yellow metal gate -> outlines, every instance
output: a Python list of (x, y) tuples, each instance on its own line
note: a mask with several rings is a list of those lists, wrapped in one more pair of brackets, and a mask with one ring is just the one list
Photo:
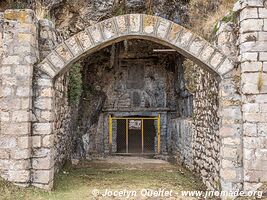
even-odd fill
[[(123, 121), (122, 126), (124, 126), (123, 128), (123, 132), (125, 132), (123, 136), (123, 140), (125, 140), (125, 153), (129, 153), (129, 143), (131, 139), (129, 135), (129, 133), (132, 129), (136, 128), (140, 128), (141, 138), (141, 153), (146, 153), (145, 150), (146, 145), (145, 147), (146, 142), (145, 140), (149, 130), (146, 130), (145, 124), (149, 121), (153, 121), (153, 122), (156, 126), (155, 132), (156, 140), (156, 148), (155, 150), (153, 146), (154, 152), (160, 153), (160, 140), (161, 142), (160, 133), (160, 115), (156, 116), (158, 117), (115, 117), (109, 116), (109, 140), (110, 150), (112, 153), (112, 145), (114, 141), (113, 134), (114, 123), (116, 120), (116, 126), (119, 120)], [(118, 134), (117, 132), (117, 136), (118, 138)]]

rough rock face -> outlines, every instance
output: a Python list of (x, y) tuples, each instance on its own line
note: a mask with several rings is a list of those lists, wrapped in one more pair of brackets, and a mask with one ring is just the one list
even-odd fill
[[(177, 107), (175, 100), (176, 96), (173, 85), (174, 83), (174, 67), (173, 63), (174, 55), (152, 53), (154, 48), (162, 48), (162, 46), (157, 44), (140, 40), (131, 40), (126, 42), (122, 42), (106, 48), (89, 56), (82, 62), (83, 66), (83, 92), (79, 107), (79, 120), (77, 129), (82, 139), (79, 150), (83, 150), (87, 157), (91, 154), (102, 154), (107, 146), (106, 141), (102, 138), (107, 138), (105, 128), (107, 125), (107, 121), (106, 117), (109, 110), (124, 111), (120, 113), (115, 113), (118, 115), (122, 114), (126, 116), (125, 110), (129, 114), (141, 110), (163, 108), (167, 107), (173, 110)], [(145, 113), (149, 116), (149, 111)], [(163, 138), (163, 144), (166, 144)], [(164, 130), (166, 135), (167, 129)], [(162, 116), (162, 120), (166, 123)]]
[(175, 21), (173, 22), (179, 23), (185, 25), (188, 19), (187, 10), (187, 0), (176, 1), (174, 0), (154, 0), (156, 1), (148, 0), (145, 1), (141, 0), (106, 0), (108, 1), (94, 0), (48, 0), (43, 2), (43, 4), (52, 20), (55, 22), (57, 28), (61, 33), (64, 37), (68, 37), (73, 34), (96, 22), (118, 15), (129, 13), (145, 13), (157, 15)]

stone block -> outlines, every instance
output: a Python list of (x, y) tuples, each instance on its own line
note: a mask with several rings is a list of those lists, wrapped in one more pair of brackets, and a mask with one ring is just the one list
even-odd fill
[(52, 168), (49, 170), (34, 170), (33, 173), (33, 183), (40, 183), (47, 184), (51, 181), (53, 180), (54, 176), (54, 169)]
[[(257, 19), (258, 17), (258, 9), (256, 8), (245, 8), (247, 9), (243, 9), (240, 13), (240, 21), (242, 21), (246, 19)], [(262, 18), (261, 16), (260, 18)]]
[(241, 0), (242, 6), (242, 8), (249, 7), (263, 7), (264, 6), (263, 1), (264, 0), (243, 0), (242, 2)]
[(234, 63), (232, 62), (228, 59), (227, 59), (219, 66), (218, 71), (220, 74), (221, 75), (227, 74), (229, 72), (233, 69), (234, 69)]
[(237, 149), (235, 148), (226, 147), (222, 147), (223, 157), (226, 158), (235, 158), (233, 159), (237, 158), (238, 153), (237, 155)]
[(43, 137), (42, 140), (42, 146), (45, 147), (52, 147), (54, 143), (54, 135), (47, 135)]
[(32, 157), (37, 158), (42, 158), (50, 156), (53, 154), (53, 149), (51, 148), (46, 148), (40, 147), (42, 148), (33, 148)]
[(198, 37), (196, 37), (192, 43), (189, 48), (189, 51), (195, 55), (199, 55), (200, 52), (206, 43), (205, 41)]
[(53, 99), (51, 98), (37, 98), (35, 102), (35, 107), (39, 109), (46, 110), (52, 110), (53, 108)]
[(14, 56), (8, 55), (7, 57), (3, 57), (2, 64), (3, 65), (19, 65), (21, 60), (22, 60), (19, 56), (15, 55)]
[(251, 123), (244, 123), (243, 128), (244, 129), (243, 132), (244, 136), (257, 136), (257, 124)]
[(27, 24), (33, 23), (35, 19), (35, 15), (33, 10), (27, 9), (7, 9), (9, 10), (5, 10), (4, 14), (4, 18), (7, 20), (20, 21), (18, 22), (25, 23), (29, 23)]
[(241, 62), (249, 61), (247, 62), (250, 63), (251, 61), (255, 61), (254, 62), (258, 60), (258, 53), (256, 52), (245, 52), (247, 53), (243, 53), (241, 56)]
[(15, 122), (29, 122), (30, 120), (30, 112), (27, 110), (19, 110), (17, 111), (13, 111), (12, 116), (12, 121)]
[(11, 66), (2, 66), (0, 69), (0, 74), (5, 75), (11, 75)]
[(42, 140), (41, 136), (32, 136), (32, 145), (34, 148), (38, 147), (37, 148), (42, 146), (41, 140)]
[(113, 18), (107, 20), (104, 20), (102, 23), (101, 21), (101, 25), (103, 32), (103, 34), (105, 39), (109, 39), (113, 38), (116, 34), (116, 30), (113, 22)]
[(240, 144), (240, 142), (241, 142), (239, 137), (226, 137), (228, 138), (223, 138), (222, 143), (224, 145), (231, 145), (235, 146)]
[[(52, 78), (56, 75), (57, 72), (53, 69), (54, 68), (49, 65), (51, 64), (48, 64), (48, 63), (44, 61), (44, 62), (38, 65), (39, 70), (40, 69)], [(47, 84), (50, 82), (48, 80), (45, 81), (45, 79), (36, 80), (40, 83), (37, 84), (41, 85), (39, 84), (44, 84), (44, 80)], [(52, 83), (48, 84), (50, 85)]]
[(243, 73), (241, 76), (241, 82), (247, 84), (256, 84), (258, 83), (259, 73)]
[(32, 73), (33, 69), (32, 65), (17, 65), (19, 66), (14, 66), (15, 71), (15, 75), (18, 76), (32, 76)]
[(54, 52), (50, 53), (47, 57), (52, 64), (53, 64), (54, 68), (59, 69), (57, 70), (61, 70), (65, 65), (64, 61)]
[(53, 88), (49, 87), (45, 87), (47, 88), (40, 88), (39, 91), (39, 97), (51, 97), (52, 99), (53, 95), (53, 92), (54, 94)]
[(141, 23), (142, 25), (141, 19), (141, 15), (139, 14), (130, 14), (129, 17), (129, 31), (135, 33), (139, 32), (141, 29)]
[(27, 136), (20, 136), (22, 137), (18, 137), (18, 145), (19, 149), (27, 149), (31, 147), (31, 137)]
[(241, 71), (244, 72), (259, 72), (262, 68), (263, 65), (262, 62), (243, 62), (245, 63), (241, 63)]
[(28, 135), (30, 132), (30, 122), (23, 122), (19, 123), (13, 122), (3, 123), (2, 121), (1, 126), (1, 133), (8, 135)]
[(244, 182), (244, 191), (256, 191), (264, 184), (262, 183), (256, 183)]
[(236, 120), (240, 120), (242, 117), (241, 108), (240, 110), (239, 106), (228, 106), (230, 107), (226, 107), (221, 110), (220, 114), (223, 118)]
[(54, 165), (53, 158), (49, 156), (50, 157), (38, 158), (33, 158), (32, 161), (32, 168), (35, 169), (40, 169), (44, 170), (45, 169), (49, 169)]
[(12, 149), (11, 152), (11, 158), (14, 159), (29, 159), (31, 156), (31, 149), (27, 148), (29, 149)]
[(263, 30), (266, 31), (267, 31), (267, 19), (264, 19), (264, 25)]
[(261, 182), (266, 182), (267, 180), (267, 173), (266, 175), (265, 171), (248, 170), (246, 170), (245, 168), (244, 173), (244, 181), (252, 182), (256, 183)]
[(244, 161), (247, 160), (249, 161), (255, 159), (255, 149), (251, 149), (250, 147), (250, 149), (246, 148), (243, 148), (243, 155)]
[(16, 137), (14, 136), (4, 135), (0, 135), (0, 147), (3, 149), (8, 149), (15, 148), (17, 145)]
[(152, 34), (154, 32), (154, 28), (156, 23), (156, 18), (154, 16), (148, 15), (143, 15), (143, 32), (147, 34)]
[(50, 135), (52, 132), (52, 123), (34, 123), (33, 126), (33, 134), (36, 135)]
[(250, 42), (246, 42), (241, 44), (240, 47), (240, 52), (241, 54), (247, 52), (257, 52), (266, 51), (266, 42), (264, 41), (252, 41)]
[(9, 155), (8, 151), (1, 149), (0, 154), (0, 159), (9, 159)]
[(242, 111), (245, 112), (254, 113), (255, 112), (256, 113), (260, 111), (259, 104), (255, 103), (246, 103), (248, 104), (243, 104), (242, 107)]
[[(76, 40), (75, 36), (73, 36), (71, 37), (65, 41), (65, 43), (69, 48), (73, 54), (75, 56), (76, 56), (80, 55), (82, 51), (82, 47), (80, 47), (80, 46)], [(81, 38), (81, 42), (85, 42), (83, 44), (84, 46), (88, 46), (89, 44), (88, 38), (85, 38), (88, 36), (89, 37), (87, 34), (89, 34), (85, 31), (79, 33), (78, 32), (77, 37), (79, 37), (80, 40)], [(91, 46), (91, 42), (90, 40), (90, 44)], [(86, 34), (87, 36), (85, 36)]]
[[(79, 40), (81, 45), (84, 51), (85, 50), (89, 49), (93, 45), (91, 41), (90, 37), (86, 31), (82, 31), (77, 34), (76, 35), (77, 39)], [(79, 44), (76, 44), (76, 47), (74, 49), (74, 55), (79, 55), (80, 50), (81, 51), (79, 47), (77, 45)]]
[(221, 177), (225, 180), (233, 180), (237, 178), (237, 174), (235, 170), (233, 169), (221, 169), (220, 173)]
[(22, 87), (18, 86), (16, 91), (16, 95), (20, 97), (29, 97), (33, 94), (30, 93), (32, 93), (32, 89), (30, 87), (32, 86), (20, 86)]
[[(17, 36), (18, 41), (20, 44), (23, 43), (27, 43), (35, 45), (36, 41), (36, 40), (35, 36), (31, 33), (18, 33)], [(30, 51), (30, 49), (27, 50)]]
[(239, 135), (240, 130), (238, 126), (234, 125), (230, 126), (230, 125), (228, 126), (224, 126), (220, 128), (220, 136), (223, 137), (233, 137), (231, 136)]
[(103, 38), (102, 37), (102, 33), (99, 26), (97, 25), (93, 25), (95, 26), (90, 26), (88, 29), (89, 32), (94, 42), (94, 44), (98, 44), (98, 43), (102, 42)]
[[(258, 41), (267, 41), (267, 32), (258, 32)], [(255, 33), (254, 32), (254, 34), (255, 34)]]
[(258, 8), (259, 18), (267, 18), (267, 9), (265, 8)]
[(48, 122), (53, 120), (54, 119), (53, 116), (54, 116), (52, 111), (41, 111), (40, 117), (43, 122), (45, 121)]
[(53, 189), (53, 180), (52, 180), (47, 184), (33, 183), (32, 182), (32, 186), (46, 190), (50, 191), (51, 190)]
[(228, 169), (226, 168), (231, 169), (235, 168), (235, 162), (230, 160), (222, 159), (222, 168), (224, 169)]
[(173, 23), (171, 23), (171, 26), (170, 31), (167, 37), (169, 41), (173, 44), (175, 43), (178, 38), (180, 34), (183, 29), (180, 25)]
[(115, 19), (116, 25), (117, 23), (118, 31), (119, 35), (122, 35), (127, 33), (128, 27), (127, 29), (127, 24), (125, 16), (117, 16)]
[[(215, 69), (220, 66), (218, 65), (223, 61), (224, 57), (220, 52), (216, 52), (212, 57), (210, 61), (210, 63), (214, 70)], [(227, 62), (225, 65), (226, 67)]]
[[(259, 55), (259, 60), (262, 61), (267, 61), (267, 52), (260, 52)], [(267, 71), (267, 66), (266, 69)]]
[(20, 170), (12, 171), (14, 170), (9, 170), (8, 174), (9, 174), (8, 180), (14, 182), (23, 182), (21, 183), (29, 182), (30, 178), (30, 170)]
[(257, 31), (262, 31), (264, 26), (264, 22), (263, 19), (249, 19), (242, 21), (240, 27), (241, 27), (240, 29), (240, 33), (243, 33)]
[(263, 104), (259, 104), (260, 110), (260, 112), (266, 113), (267, 111), (267, 104), (265, 103)]
[(243, 113), (243, 120), (247, 122), (265, 122), (265, 120), (267, 116), (265, 113)]
[(23, 160), (8, 160), (9, 169), (12, 170), (25, 170), (30, 169), (31, 165), (30, 167), (30, 159), (25, 159), (27, 160), (21, 159)]
[(257, 94), (259, 93), (258, 86), (257, 84), (253, 84), (249, 83), (247, 84), (243, 84), (242, 89), (242, 93), (245, 94)]
[(11, 118), (10, 117), (10, 113), (8, 112), (4, 112), (2, 111), (0, 116), (1, 122), (9, 122)]
[(167, 36), (167, 32), (169, 27), (171, 24), (170, 22), (164, 19), (160, 18), (158, 18), (158, 22), (159, 24), (157, 30), (157, 36), (161, 38), (165, 38)]
[(183, 29), (182, 33), (178, 39), (177, 40), (175, 44), (177, 47), (186, 48), (187, 48), (193, 38), (191, 37), (193, 37), (193, 33), (191, 31), (184, 29)]
[(64, 44), (60, 44), (55, 50), (62, 59), (66, 62), (70, 62), (73, 57), (71, 53), (68, 49), (68, 47)]
[(267, 148), (267, 139), (266, 141), (264, 137), (244, 137), (243, 139), (244, 143), (243, 141), (244, 148), (250, 149), (261, 148)]
[(266, 137), (267, 135), (267, 123), (266, 122), (264, 123), (258, 123), (258, 135), (261, 136)]

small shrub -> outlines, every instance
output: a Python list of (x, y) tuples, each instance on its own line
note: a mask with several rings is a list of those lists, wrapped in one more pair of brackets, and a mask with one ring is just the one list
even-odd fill
[(77, 64), (75, 64), (70, 68), (69, 75), (68, 93), (68, 97), (70, 105), (75, 105), (79, 102), (82, 92), (82, 75), (81, 71), (82, 67), (78, 62)]

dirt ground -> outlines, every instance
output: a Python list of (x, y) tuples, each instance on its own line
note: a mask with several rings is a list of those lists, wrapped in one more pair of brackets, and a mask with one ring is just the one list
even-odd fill
[(165, 161), (161, 160), (138, 157), (118, 157), (99, 158), (92, 161), (84, 161), (79, 164), (74, 166), (66, 165), (62, 171), (56, 175), (54, 189), (49, 192), (32, 187), (28, 188), (20, 188), (4, 181), (0, 181), (0, 199), (3, 200), (102, 200), (117, 199), (121, 200), (128, 199), (140, 200), (151, 199), (159, 200), (163, 199), (172, 200), (182, 200), (205, 199), (203, 198), (194, 198), (183, 195), (180, 191), (207, 191), (199, 178), (187, 170), (180, 166), (171, 164)]

